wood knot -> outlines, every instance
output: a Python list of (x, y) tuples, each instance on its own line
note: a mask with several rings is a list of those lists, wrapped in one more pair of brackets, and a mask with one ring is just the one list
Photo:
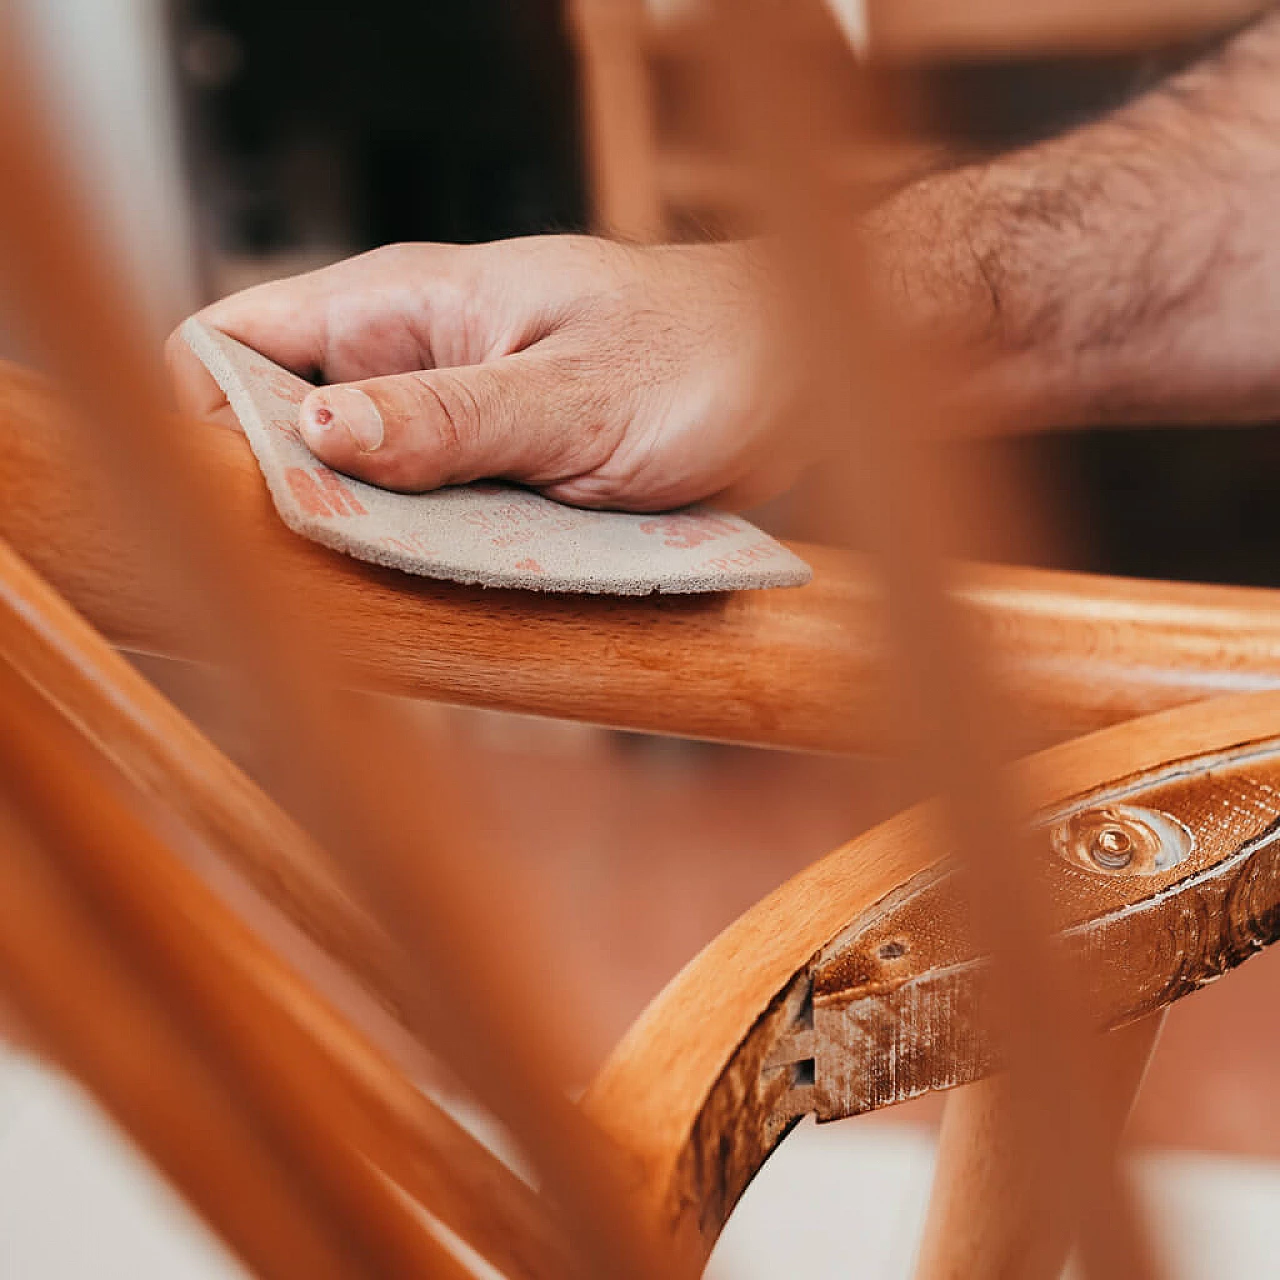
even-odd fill
[(1052, 828), (1050, 839), (1054, 851), (1069, 862), (1092, 873), (1113, 876), (1136, 876), (1161, 874), (1184, 861), (1194, 849), (1194, 838), (1190, 830), (1176, 818), (1156, 810), (1127, 805), (1113, 804), (1084, 810), (1061, 821)]

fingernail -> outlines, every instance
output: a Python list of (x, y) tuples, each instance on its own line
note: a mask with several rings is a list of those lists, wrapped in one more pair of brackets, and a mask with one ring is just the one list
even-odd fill
[(359, 449), (364, 452), (376, 451), (384, 441), (384, 422), (376, 403), (365, 392), (349, 387), (339, 387), (326, 392), (324, 401), (311, 412), (310, 419), (318, 432), (326, 434), (340, 425), (346, 428)]

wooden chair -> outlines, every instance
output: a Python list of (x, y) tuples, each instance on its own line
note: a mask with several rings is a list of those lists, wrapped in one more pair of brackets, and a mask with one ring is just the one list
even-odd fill
[[(597, 231), (641, 242), (743, 230), (744, 180), (714, 129), (715, 104), (707, 102), (705, 34), (708, 0), (567, 0), (567, 12), (579, 62), (592, 222)], [(1104, 13), (1066, 0), (1044, 0), (1012, 5), (1003, 0), (947, 6), (930, 0), (821, 0), (839, 21), (811, 55), (818, 59), (867, 57), (868, 44), (877, 61), (893, 65), (970, 65), (996, 57), (1033, 57), (1043, 53), (1105, 56), (1127, 48), (1170, 48), (1243, 20), (1259, 10), (1256, 0), (1181, 0), (1157, 7), (1148, 0), (1121, 0)], [(867, 139), (838, 149), (831, 166), (853, 198), (870, 183), (890, 188), (947, 160), (948, 148), (944, 139), (899, 136)]]
[[(11, 367), (0, 373), (0, 697), (7, 732), (0, 736), (0, 983), (39, 1047), (83, 1082), (253, 1271), (265, 1276), (466, 1276), (476, 1254), (508, 1277), (679, 1275), (696, 1271), (750, 1179), (802, 1115), (831, 1120), (1002, 1074), (955, 1095), (919, 1275), (1054, 1275), (1075, 1239), (1093, 1275), (1152, 1273), (1113, 1168), (1114, 1143), (1165, 1007), (1245, 960), (1280, 934), (1280, 634), (1272, 593), (973, 568), (955, 608), (936, 586), (937, 562), (911, 536), (914, 490), (891, 443), (863, 454), (893, 503), (869, 495), (890, 593), (912, 620), (896, 637), (927, 707), (915, 720), (884, 694), (881, 593), (866, 564), (844, 553), (807, 548), (817, 580), (802, 591), (697, 599), (597, 600), (498, 593), (408, 580), (301, 542), (279, 525), (243, 440), (222, 428), (169, 420), (123, 293), (94, 252), (26, 107), (20, 68), (0, 65), (0, 166), (22, 195), (0, 205), (0, 243), (24, 247), (6, 262), (22, 310), (75, 395)], [(559, 1049), (572, 994), (544, 985), (544, 943), (505, 886), (477, 877), (465, 773), (381, 702), (340, 693), (350, 687), (760, 745), (846, 751), (933, 743), (943, 796), (870, 831), (791, 881), (735, 923), (675, 979), (624, 1039), (577, 1106), (566, 1101)], [(430, 1102), (409, 1071), (298, 970), (309, 945), (330, 956), (505, 1123), (539, 1175), (534, 1190)], [(259, 705), (264, 791), (237, 769), (125, 662), (116, 647), (219, 662), (239, 672)], [(1057, 735), (1093, 731), (1001, 769), (979, 663), (964, 658), (975, 637), (989, 641), (1015, 698)], [(728, 92), (744, 68), (767, 89), (769, 13), (750, 5), (729, 41)], [(821, 226), (784, 260), (803, 283), (815, 242), (855, 281), (857, 261)], [(891, 415), (909, 409), (911, 385), (872, 371), (860, 384)], [(814, 331), (845, 351), (855, 306), (834, 298)], [(743, 129), (758, 154), (791, 137), (785, 114)], [(780, 220), (789, 236), (809, 213), (799, 166)], [(1209, 701), (1225, 674), (1252, 691)], [(886, 347), (883, 373), (903, 373), (907, 356)]]

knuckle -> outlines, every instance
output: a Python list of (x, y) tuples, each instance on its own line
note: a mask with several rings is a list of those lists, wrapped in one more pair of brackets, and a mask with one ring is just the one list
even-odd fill
[(462, 460), (481, 431), (483, 408), (480, 399), (468, 381), (450, 373), (439, 371), (414, 377), (422, 411), (420, 418), (427, 437), (423, 444), (445, 467)]
[(407, 265), (420, 255), (421, 246), (412, 242), (398, 242), (380, 246), (370, 251), (366, 256), (366, 260), (392, 267)]
[(441, 255), (447, 253), (448, 247), (427, 242), (404, 241), (383, 245), (368, 251), (352, 261), (364, 264), (376, 279), (410, 282), (429, 272), (438, 265)]

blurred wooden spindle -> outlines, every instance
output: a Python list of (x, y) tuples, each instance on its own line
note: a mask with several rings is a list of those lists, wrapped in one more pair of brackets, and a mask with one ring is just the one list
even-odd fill
[[(935, 467), (922, 462), (948, 369), (939, 353), (917, 350), (869, 285), (867, 249), (847, 205), (826, 179), (822, 160), (849, 128), (838, 113), (845, 85), (813, 74), (787, 41), (789, 20), (773, 5), (713, 0), (724, 44), (713, 66), (737, 123), (742, 153), (751, 165), (761, 217), (774, 234), (775, 264), (787, 285), (788, 355), (805, 361), (814, 410), (838, 442), (839, 478), (844, 484), (837, 536), (860, 527), (868, 538), (890, 595), (890, 640), (901, 681), (897, 706), (904, 722), (923, 726), (916, 763), (946, 808), (949, 838), (971, 871), (973, 891), (965, 898), (974, 933), (991, 951), (1018, 1129), (1019, 1176), (1037, 1184), (1036, 1195), (1061, 1198), (1077, 1212), (1088, 1195), (1117, 1190), (1113, 1143), (1091, 1104), (1091, 1083), (1081, 1060), (1087, 1024), (1047, 943), (1044, 893), (1024, 857), (1023, 813), (1001, 770), (1016, 740), (1012, 716), (979, 635), (946, 591), (944, 519), (955, 497), (932, 482)], [(1154, 1275), (1141, 1233), (1117, 1192), (1116, 1212), (1104, 1219), (1075, 1213), (1093, 1280)], [(1027, 1158), (1036, 1149), (1055, 1148), (1052, 1163)], [(821, 23), (818, 6), (799, 3)]]
[[(594, 1274), (638, 1277), (659, 1263), (663, 1250), (628, 1208), (609, 1155), (563, 1094), (574, 1000), (562, 972), (559, 998), (548, 997), (551, 969), (542, 963), (552, 944), (509, 885), (485, 882), (466, 774), (386, 707), (365, 706), (355, 715), (332, 700), (332, 660), (324, 635), (300, 628), (281, 605), (285, 586), (245, 553), (213, 482), (163, 420), (160, 372), (137, 323), (138, 304), (113, 267), (94, 252), (93, 223), (51, 138), (15, 41), (0, 40), (0, 165), (12, 179), (13, 199), (0, 203), (0, 238), (22, 245), (22, 253), (0, 258), (14, 300), (37, 347), (77, 391), (82, 440), (133, 506), (117, 504), (113, 516), (154, 549), (169, 575), (167, 588), (197, 613), (222, 651), (251, 680), (260, 712), (257, 729), (278, 786), (306, 818), (411, 960), (416, 1010), (438, 1054), (514, 1134), (573, 1225), (572, 1242)], [(525, 963), (513, 969), (492, 952), (493, 935), (522, 951)], [(316, 1176), (339, 1178), (350, 1170), (317, 1160)], [(374, 1231), (370, 1245), (391, 1246), (398, 1238)], [(296, 1117), (287, 1110), (274, 1119), (288, 1130)], [(254, 1073), (250, 1082), (265, 1089), (271, 1082)]]
[(0, 693), (12, 731), (0, 744), (0, 769), (11, 804), (38, 839), (46, 857), (98, 917), (117, 951), (202, 1055), (308, 1202), (311, 1217), (326, 1226), (358, 1274), (464, 1275), (402, 1195), (372, 1168), (358, 1135), (370, 1126), (370, 1115), (350, 1090), (350, 1075), (326, 1069), (312, 1029), (299, 1023), (286, 972), (185, 868), (156, 815), (96, 761), (92, 749), (8, 664), (0, 664)]
[[(979, 1275), (1022, 1280), (1059, 1280), (1070, 1254), (1069, 1217), (1060, 1204), (1031, 1204), (1027, 1196), (1034, 1186), (1018, 1174), (1023, 1164), (1011, 1150), (1016, 1138), (1007, 1078), (1000, 1076), (965, 1087), (948, 1097), (940, 1136), (933, 1192), (914, 1280), (968, 1280)], [(1107, 1112), (1102, 1121), (1117, 1140), (1134, 1102), (1165, 1018), (1164, 1011), (1102, 1037), (1089, 1058), (1097, 1082), (1096, 1095)], [(1040, 1152), (1036, 1158), (1053, 1161), (1055, 1152)]]
[(639, 242), (661, 238), (665, 223), (659, 188), (653, 104), (646, 64), (646, 45), (649, 19), (645, 0), (569, 0), (570, 25), (576, 37), (585, 118), (594, 227), (599, 231)]
[(866, 0), (870, 46), (877, 59), (930, 64), (946, 60), (981, 61), (1002, 57), (1154, 48), (1199, 36), (1247, 20), (1268, 8), (1261, 0), (971, 0), (964, 4), (941, 4), (933, 0)]
[(48, 866), (39, 848), (8, 808), (7, 798), (0, 806), (0, 983), (42, 1049), (82, 1081), (165, 1175), (255, 1273), (267, 1280), (291, 1280), (299, 1274), (341, 1280), (352, 1273), (326, 1222), (316, 1218), (198, 1051), (169, 1021)]
[[(404, 1019), (408, 997), (385, 935), (332, 879), (322, 855), (302, 832), (11, 554), (0, 545), (0, 660), (21, 674), (37, 693), (149, 796), (190, 823), (269, 899)], [(211, 915), (212, 949), (227, 947), (225, 980), (243, 971), (257, 981), (275, 1003), (272, 1024), (294, 1023), (368, 1120), (366, 1154), (482, 1255), (503, 1266), (512, 1277), (545, 1277), (561, 1271), (545, 1216), (521, 1182), (424, 1096), (261, 942), (240, 928), (199, 889), (191, 872), (153, 864), (141, 878), (165, 893), (171, 907), (186, 902), (189, 916)]]

